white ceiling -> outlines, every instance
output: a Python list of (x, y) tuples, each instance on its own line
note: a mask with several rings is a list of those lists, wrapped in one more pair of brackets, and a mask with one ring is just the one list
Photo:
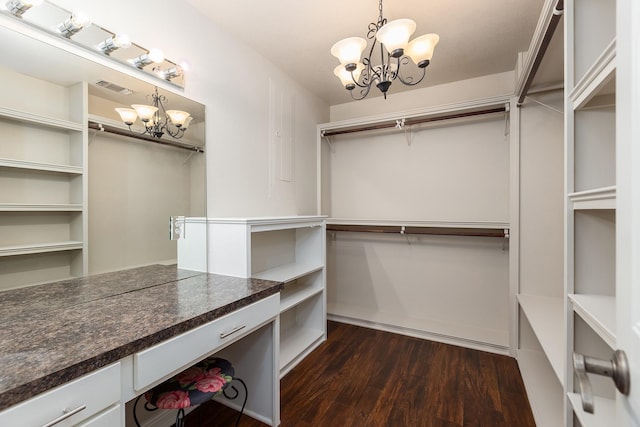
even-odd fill
[[(217, 24), (255, 49), (311, 91), (332, 105), (351, 101), (351, 97), (332, 73), (338, 61), (330, 53), (331, 46), (340, 39), (351, 36), (365, 37), (368, 24), (378, 19), (378, 0), (324, 0), (315, 2), (300, 0), (185, 0)], [(414, 36), (429, 33), (441, 35), (425, 79), (417, 88), (424, 87), (506, 71), (514, 70), (518, 51), (526, 51), (532, 38), (544, 0), (386, 0), (383, 4), (386, 19), (411, 18), (418, 24)], [(397, 81), (391, 87), (389, 94), (410, 89)], [(378, 96), (377, 90), (373, 89), (369, 96)]]

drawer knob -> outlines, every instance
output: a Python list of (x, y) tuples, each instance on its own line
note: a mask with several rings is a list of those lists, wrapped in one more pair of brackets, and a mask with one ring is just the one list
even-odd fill
[(69, 409), (64, 409), (63, 411), (63, 415), (43, 425), (42, 427), (51, 427), (71, 417), (85, 409), (86, 409), (86, 404), (71, 410)]

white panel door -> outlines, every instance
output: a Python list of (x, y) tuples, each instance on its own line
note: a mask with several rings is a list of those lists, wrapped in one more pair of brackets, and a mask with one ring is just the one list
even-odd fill
[(616, 89), (618, 115), (617, 130), (617, 181), (618, 185), (617, 208), (617, 279), (617, 347), (626, 353), (629, 363), (631, 376), (630, 383), (630, 392), (628, 396), (617, 393), (617, 426), (640, 426), (640, 25), (640, 2), (636, 0), (618, 0), (617, 9), (617, 62)]

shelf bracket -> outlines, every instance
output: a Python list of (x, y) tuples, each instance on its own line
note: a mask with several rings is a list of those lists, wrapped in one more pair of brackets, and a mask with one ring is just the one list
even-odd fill
[(510, 106), (507, 102), (505, 105), (505, 123), (504, 136), (505, 136), (509, 135), (510, 131)]
[(550, 110), (560, 114), (564, 115), (564, 111), (558, 109), (552, 106), (542, 102), (530, 96), (526, 96), (525, 99), (530, 100)]

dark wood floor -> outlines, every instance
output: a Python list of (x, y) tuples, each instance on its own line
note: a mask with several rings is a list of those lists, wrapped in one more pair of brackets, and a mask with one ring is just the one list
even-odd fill
[[(513, 358), (329, 321), (328, 340), (281, 380), (281, 427), (363, 426), (434, 427), (502, 427), (526, 427), (535, 425), (517, 364)], [(186, 426), (234, 426), (236, 413), (211, 401), (187, 416)], [(266, 425), (243, 415), (240, 427), (262, 427)]]

